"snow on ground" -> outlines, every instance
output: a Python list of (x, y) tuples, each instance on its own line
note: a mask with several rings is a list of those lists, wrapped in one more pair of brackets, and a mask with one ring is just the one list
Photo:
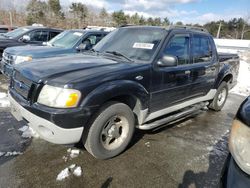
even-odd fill
[(78, 168), (77, 166), (73, 172), (74, 175), (78, 177), (80, 177), (82, 174), (82, 170), (80, 166), (78, 166)]
[(73, 174), (75, 176), (80, 177), (82, 174), (82, 168), (79, 166), (75, 166), (77, 165), (73, 164), (68, 167), (64, 169), (58, 174), (56, 179), (57, 181), (61, 181), (65, 179), (71, 175)]
[(24, 126), (18, 129), (18, 130), (22, 132), (22, 137), (25, 138), (32, 138), (30, 137), (38, 138), (39, 136), (32, 128), (26, 125), (27, 126)]
[(245, 61), (241, 60), (240, 63), (239, 73), (237, 81), (237, 85), (229, 92), (244, 96), (249, 96), (250, 94), (250, 63), (248, 63)]
[(10, 106), (10, 101), (9, 103), (8, 97), (6, 93), (0, 92), (0, 107), (1, 107), (5, 108)]
[(60, 172), (57, 176), (56, 180), (59, 181), (63, 180), (68, 177), (70, 176), (70, 172), (68, 167), (66, 168)]
[(11, 156), (22, 155), (23, 153), (22, 152), (14, 151), (12, 152), (0, 152), (0, 157), (4, 156), (7, 157)]
[(80, 155), (80, 150), (76, 149), (71, 149), (70, 147), (67, 151), (68, 154), (69, 152), (70, 157), (73, 158), (78, 157), (79, 153)]

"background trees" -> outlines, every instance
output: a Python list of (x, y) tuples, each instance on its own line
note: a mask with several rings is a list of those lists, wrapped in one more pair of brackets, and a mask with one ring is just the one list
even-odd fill
[[(112, 12), (108, 12), (105, 8), (100, 9), (100, 10), (89, 7), (80, 2), (76, 3), (71, 3), (69, 7), (64, 7), (60, 4), (60, 0), (29, 0), (27, 4), (27, 0), (18, 0), (18, 3), (22, 4), (21, 8), (15, 7), (16, 0), (11, 1), (7, 0), (1, 0), (0, 9), (0, 24), (10, 24), (10, 12), (12, 16), (13, 25), (30, 25), (34, 23), (39, 23), (47, 26), (63, 28), (82, 28), (88, 25), (107, 26), (115, 26), (115, 27), (126, 24), (141, 25), (163, 26), (164, 27), (173, 24), (183, 26), (191, 26), (191, 24), (186, 24), (180, 21), (173, 22), (167, 17), (163, 18), (157, 17), (145, 17), (137, 13), (128, 15), (122, 10)], [(250, 15), (245, 18), (233, 18), (228, 21), (223, 20), (210, 22), (203, 25), (215, 38), (217, 35), (219, 25), (221, 25), (220, 38), (225, 38), (250, 39)], [(198, 24), (193, 24), (195, 26), (202, 26)]]

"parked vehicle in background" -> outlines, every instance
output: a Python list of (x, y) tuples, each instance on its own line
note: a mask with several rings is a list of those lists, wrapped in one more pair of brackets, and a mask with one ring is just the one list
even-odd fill
[(229, 140), (229, 147), (230, 153), (225, 163), (222, 175), (221, 182), (221, 187), (226, 188), (250, 188), (250, 95), (242, 104), (239, 109), (235, 119), (233, 122)]
[(13, 30), (17, 28), (18, 27), (12, 27), (5, 25), (0, 25), (0, 35), (4, 33), (6, 33)]
[(9, 96), (12, 108), (12, 113), (17, 120), (24, 120), (44, 139), (55, 144), (70, 144), (80, 142), (84, 144), (87, 151), (97, 158), (104, 159), (113, 157), (121, 153), (128, 145), (134, 133), (135, 127), (144, 130), (154, 129), (167, 123), (178, 120), (192, 114), (207, 105), (211, 109), (218, 111), (222, 109), (227, 99), (229, 87), (236, 83), (239, 66), (239, 59), (238, 55), (228, 54), (218, 55), (212, 36), (208, 32), (201, 29), (186, 27), (170, 27), (166, 28), (143, 26), (132, 26), (130, 27), (122, 27), (110, 33), (91, 50), (86, 52), (82, 55), (68, 56), (44, 59), (42, 66), (40, 61), (34, 61), (16, 66), (10, 85)]
[(96, 44), (105, 36), (109, 33), (108, 32), (91, 30), (68, 30), (61, 33), (46, 43), (46, 46), (27, 46), (11, 47), (4, 50), (3, 57), (1, 62), (0, 69), (2, 73), (9, 77), (12, 74), (13, 66), (21, 63), (30, 61), (34, 59), (38, 59), (52, 57), (60, 56), (68, 54), (78, 53), (87, 50), (89, 50)]
[(43, 42), (46, 42), (53, 38), (61, 32), (62, 32), (62, 30), (43, 27), (27, 26), (25, 27), (21, 27), (7, 33), (0, 35), (0, 61), (2, 58), (2, 54), (5, 48), (15, 46), (21, 46), (29, 44), (36, 45), (42, 45)]

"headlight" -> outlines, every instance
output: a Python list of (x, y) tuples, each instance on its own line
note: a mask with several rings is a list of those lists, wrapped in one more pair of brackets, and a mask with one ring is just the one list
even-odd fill
[(76, 107), (81, 97), (81, 92), (77, 90), (72, 89), (68, 89), (56, 87), (48, 85), (45, 85), (42, 89), (39, 95), (38, 100), (37, 102), (44, 105), (57, 108), (69, 108)]
[(238, 165), (242, 170), (248, 174), (250, 174), (250, 127), (249, 127), (240, 121), (236, 119), (237, 120), (234, 120), (231, 131), (229, 142), (229, 148), (232, 155)]
[(19, 64), (25, 62), (33, 60), (32, 59), (32, 57), (30, 56), (16, 56), (15, 59), (14, 64)]

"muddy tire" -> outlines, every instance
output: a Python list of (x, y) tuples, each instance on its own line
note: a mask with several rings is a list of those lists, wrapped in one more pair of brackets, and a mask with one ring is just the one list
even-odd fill
[(86, 150), (96, 158), (101, 159), (106, 159), (111, 158), (119, 154), (125, 150), (132, 138), (134, 132), (135, 126), (135, 122), (134, 115), (129, 106), (125, 104), (117, 102), (111, 102), (104, 105), (99, 111), (93, 119), (91, 126), (90, 126), (86, 141), (84, 145), (85, 145)]
[(228, 91), (229, 91), (227, 82), (223, 81), (220, 85), (218, 89), (217, 90), (216, 94), (214, 98), (210, 103), (208, 107), (213, 110), (216, 111), (220, 111), (223, 107), (224, 106), (228, 96)]

